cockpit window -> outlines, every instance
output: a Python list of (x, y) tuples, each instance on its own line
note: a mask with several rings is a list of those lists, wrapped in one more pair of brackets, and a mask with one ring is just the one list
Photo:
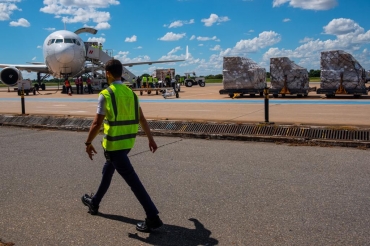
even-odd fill
[(63, 39), (56, 39), (55, 43), (63, 43)]
[(55, 42), (55, 39), (51, 39), (49, 40), (47, 45), (50, 45)]
[(64, 39), (64, 43), (73, 43), (73, 40), (71, 39)]
[(76, 44), (80, 46), (80, 42), (77, 40), (76, 39)]

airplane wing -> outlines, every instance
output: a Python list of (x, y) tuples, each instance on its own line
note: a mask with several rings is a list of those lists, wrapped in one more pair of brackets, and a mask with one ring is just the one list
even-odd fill
[(0, 64), (0, 68), (11, 67), (17, 68), (19, 70), (31, 72), (38, 72), (45, 73), (49, 73), (49, 69), (48, 68), (45, 64), (41, 64), (37, 63), (38, 64), (23, 65), (5, 64)]
[(142, 62), (126, 63), (122, 63), (123, 66), (127, 66), (131, 67), (135, 65), (145, 65), (143, 64), (151, 65), (157, 63), (166, 63), (175, 62), (186, 61), (184, 60), (165, 60), (163, 61), (152, 61)]

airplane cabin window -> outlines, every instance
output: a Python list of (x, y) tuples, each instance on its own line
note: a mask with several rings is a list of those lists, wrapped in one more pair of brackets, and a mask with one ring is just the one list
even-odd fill
[(63, 43), (63, 39), (56, 39), (55, 43)]

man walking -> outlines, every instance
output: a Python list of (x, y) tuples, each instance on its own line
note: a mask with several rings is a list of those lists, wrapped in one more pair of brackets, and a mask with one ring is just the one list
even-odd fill
[(134, 145), (139, 123), (146, 134), (149, 141), (149, 148), (153, 153), (157, 150), (157, 146), (151, 134), (149, 126), (139, 105), (138, 98), (134, 92), (122, 83), (121, 79), (122, 71), (122, 63), (118, 60), (112, 59), (106, 63), (105, 67), (106, 73), (106, 79), (110, 86), (101, 92), (99, 96), (97, 113), (92, 123), (87, 139), (85, 143), (88, 156), (92, 160), (93, 155), (97, 153), (92, 143), (93, 139), (97, 136), (104, 121), (104, 135), (102, 143), (106, 160), (104, 167), (102, 179), (99, 188), (94, 196), (90, 196), (86, 194), (81, 198), (84, 205), (88, 207), (91, 214), (94, 215), (98, 213), (99, 205), (102, 199), (109, 187), (115, 170), (119, 173), (130, 187), (136, 197), (144, 209), (146, 214), (145, 221), (137, 223), (136, 228), (138, 231), (149, 232), (153, 229), (160, 228), (163, 224), (158, 215), (159, 212), (141, 182), (130, 162), (128, 155), (129, 151)]

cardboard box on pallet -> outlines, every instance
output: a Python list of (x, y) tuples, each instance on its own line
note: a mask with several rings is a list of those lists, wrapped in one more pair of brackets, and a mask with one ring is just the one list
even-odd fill
[(223, 85), (224, 89), (262, 89), (265, 87), (266, 79), (266, 69), (261, 67), (256, 63), (252, 60), (247, 58), (241, 57), (223, 57)]
[(307, 69), (297, 65), (287, 57), (277, 57), (275, 58), (270, 58), (270, 67), (271, 85), (271, 89), (283, 89), (285, 81), (285, 75), (286, 77), (287, 89), (309, 89), (309, 78)]
[(366, 79), (366, 72), (356, 59), (352, 55), (341, 50), (336, 50), (330, 51), (321, 52), (321, 79), (320, 88), (325, 89), (338, 89), (340, 85), (341, 77), (343, 75), (343, 80), (342, 84), (345, 89), (366, 89), (365, 83)]

